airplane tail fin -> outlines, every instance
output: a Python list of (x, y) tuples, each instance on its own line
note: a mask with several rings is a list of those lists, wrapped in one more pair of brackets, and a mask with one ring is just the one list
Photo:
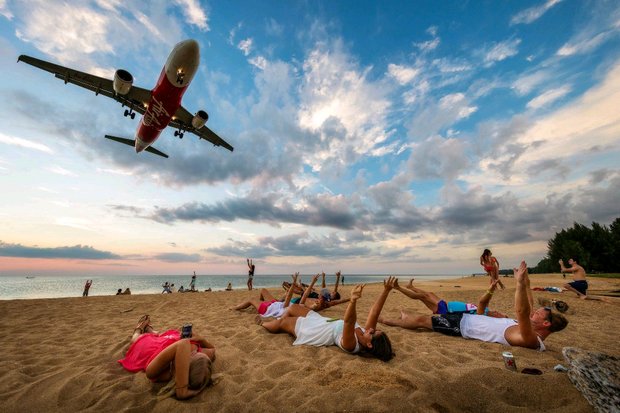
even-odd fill
[[(105, 138), (121, 143), (125, 144), (132, 147), (135, 147), (135, 140), (124, 138), (109, 135), (105, 135)], [(145, 151), (167, 158), (169, 157), (168, 155), (150, 146), (145, 149)]]

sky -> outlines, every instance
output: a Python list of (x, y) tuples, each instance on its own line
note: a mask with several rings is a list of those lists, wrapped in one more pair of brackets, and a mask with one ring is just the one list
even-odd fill
[[(158, 0), (142, 2), (111, 0), (0, 1), (0, 275), (26, 275), (242, 274), (248, 270), (244, 259), (253, 257), (257, 275), (319, 272), (369, 274), (468, 274), (482, 271), (478, 261), (484, 247), (491, 249), (503, 268), (512, 268), (524, 259), (533, 267), (546, 254), (548, 239), (573, 223), (609, 225), (620, 213), (620, 2), (603, 0), (467, 1), (365, 1), (268, 1)], [(200, 44), (200, 66), (182, 101), (192, 114), (201, 108), (209, 113), (208, 126), (236, 148), (232, 153), (188, 134), (180, 141), (168, 127), (154, 146), (171, 156), (167, 160), (102, 138), (105, 134), (133, 138), (139, 121), (124, 117), (119, 103), (62, 81), (16, 59), (21, 53), (111, 79), (119, 67), (133, 74), (135, 86), (152, 89), (175, 43), (192, 37)]]

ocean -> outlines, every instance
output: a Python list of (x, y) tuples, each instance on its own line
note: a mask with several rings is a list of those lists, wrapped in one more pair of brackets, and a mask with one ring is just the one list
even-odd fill
[[(32, 277), (18, 276), (0, 276), (0, 300), (50, 298), (72, 297), (81, 296), (87, 277), (73, 276), (36, 276)], [(116, 294), (118, 289), (130, 288), (132, 294), (156, 294), (162, 292), (162, 284), (166, 282), (174, 283), (175, 292), (181, 286), (188, 287), (191, 279), (191, 275), (125, 275), (123, 276), (99, 276), (89, 277), (93, 282), (89, 292), (89, 296), (103, 296)], [(200, 291), (210, 288), (214, 291), (224, 290), (230, 281), (234, 290), (247, 290), (247, 275), (197, 275), (196, 288)], [(253, 289), (280, 287), (283, 281), (291, 281), (291, 275), (259, 275), (254, 276)], [(345, 285), (382, 282), (389, 275), (380, 275), (344, 274)], [(416, 274), (414, 278), (419, 280), (460, 278), (464, 275), (446, 275), (435, 274), (420, 275)], [(326, 282), (330, 288), (335, 282), (334, 274), (326, 276)], [(402, 285), (410, 279), (412, 275), (401, 275), (400, 279)], [(308, 284), (311, 280), (311, 275), (302, 275), (302, 282)], [(321, 285), (319, 280), (316, 285)]]

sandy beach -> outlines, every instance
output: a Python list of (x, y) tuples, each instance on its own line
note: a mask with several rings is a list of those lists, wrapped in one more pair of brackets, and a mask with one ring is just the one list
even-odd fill
[[(237, 290), (228, 292), (0, 301), (2, 341), (0, 363), (0, 410), (4, 412), (62, 412), (85, 411), (107, 412), (186, 411), (231, 412), (292, 410), (331, 412), (335, 411), (524, 412), (593, 412), (592, 408), (570, 382), (566, 373), (554, 372), (553, 367), (559, 363), (566, 364), (561, 353), (563, 347), (572, 346), (618, 356), (620, 304), (584, 301), (569, 293), (534, 292), (535, 301), (538, 297), (562, 299), (570, 305), (568, 328), (546, 339), (547, 351), (543, 353), (521, 348), (512, 348), (518, 368), (531, 367), (544, 371), (540, 376), (515, 373), (504, 368), (501, 353), (509, 348), (500, 345), (449, 337), (430, 332), (417, 332), (383, 326), (392, 342), (397, 357), (387, 363), (346, 354), (336, 348), (293, 347), (289, 335), (271, 335), (254, 323), (255, 310), (233, 311), (228, 308), (258, 291)], [(123, 355), (136, 322), (142, 314), (149, 314), (156, 329), (180, 327), (184, 322), (193, 322), (195, 331), (205, 334), (218, 348), (213, 372), (219, 375), (217, 383), (189, 401), (156, 398), (161, 384), (151, 384), (142, 373), (133, 374), (125, 371), (117, 362)], [(446, 299), (476, 302), (488, 284), (488, 277), (419, 282), (417, 286), (435, 292)], [(389, 297), (382, 314), (395, 318), (401, 308), (411, 312), (428, 313), (423, 304), (394, 291)], [(491, 307), (514, 316), (514, 279), (502, 278), (508, 288), (495, 294)], [(382, 285), (368, 285), (358, 305), (358, 321), (363, 325), (368, 311)], [(564, 281), (560, 275), (532, 275), (532, 287), (561, 286)], [(590, 291), (620, 289), (620, 280), (590, 278)], [(341, 317), (345, 309), (344, 305), (324, 311), (325, 316)], [(341, 290), (346, 298), (352, 286), (346, 285)], [(271, 289), (278, 297), (284, 290)]]

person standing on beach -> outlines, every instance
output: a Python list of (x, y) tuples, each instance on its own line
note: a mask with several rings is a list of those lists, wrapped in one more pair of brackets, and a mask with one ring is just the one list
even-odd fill
[(562, 287), (573, 292), (576, 293), (579, 298), (583, 299), (587, 299), (588, 282), (586, 279), (586, 273), (583, 267), (578, 264), (576, 260), (571, 258), (567, 261), (570, 267), (566, 268), (562, 259), (559, 260), (559, 264), (563, 275), (567, 272), (572, 273), (573, 277), (573, 281), (566, 284)]
[(544, 351), (545, 347), (543, 342), (551, 333), (561, 331), (567, 326), (568, 322), (563, 315), (553, 312), (550, 307), (540, 307), (534, 311), (529, 279), (526, 262), (522, 261), (519, 268), (514, 268), (514, 276), (516, 281), (515, 302), (516, 321), (508, 318), (496, 318), (483, 315), (493, 295), (495, 283), (481, 297), (476, 314), (457, 313), (453, 314), (412, 316), (402, 313), (400, 319), (388, 319), (380, 318), (378, 322), (391, 326), (397, 326), (407, 329), (425, 329), (448, 335), (533, 349)]
[(248, 258), (246, 260), (249, 269), (248, 274), (248, 280), (247, 282), (248, 290), (252, 291), (253, 287), (253, 278), (255, 270), (255, 265), (254, 265), (252, 260)]
[(196, 281), (196, 277), (195, 270), (191, 279), (189, 291), (193, 292), (197, 291), (195, 287)]
[(361, 284), (354, 287), (343, 319), (335, 319), (324, 317), (304, 306), (296, 304), (290, 305), (288, 310), (281, 318), (269, 321), (258, 320), (260, 325), (271, 333), (287, 333), (295, 338), (294, 345), (329, 346), (335, 345), (347, 353), (354, 354), (358, 353), (379, 359), (386, 362), (390, 360), (394, 355), (390, 341), (386, 333), (375, 329), (380, 314), (390, 292), (397, 281), (395, 277), (390, 277), (384, 281), (384, 289), (370, 309), (364, 329), (357, 322), (357, 301), (361, 298), (365, 284)]
[(92, 280), (87, 280), (84, 287), (83, 293), (83, 297), (87, 297), (89, 293), (89, 290), (92, 284)]
[(485, 249), (482, 254), (480, 258), (480, 265), (482, 265), (484, 269), (491, 278), (491, 281), (497, 281), (501, 289), (505, 288), (503, 284), (499, 278), (499, 264), (498, 260), (494, 257), (489, 249)]

